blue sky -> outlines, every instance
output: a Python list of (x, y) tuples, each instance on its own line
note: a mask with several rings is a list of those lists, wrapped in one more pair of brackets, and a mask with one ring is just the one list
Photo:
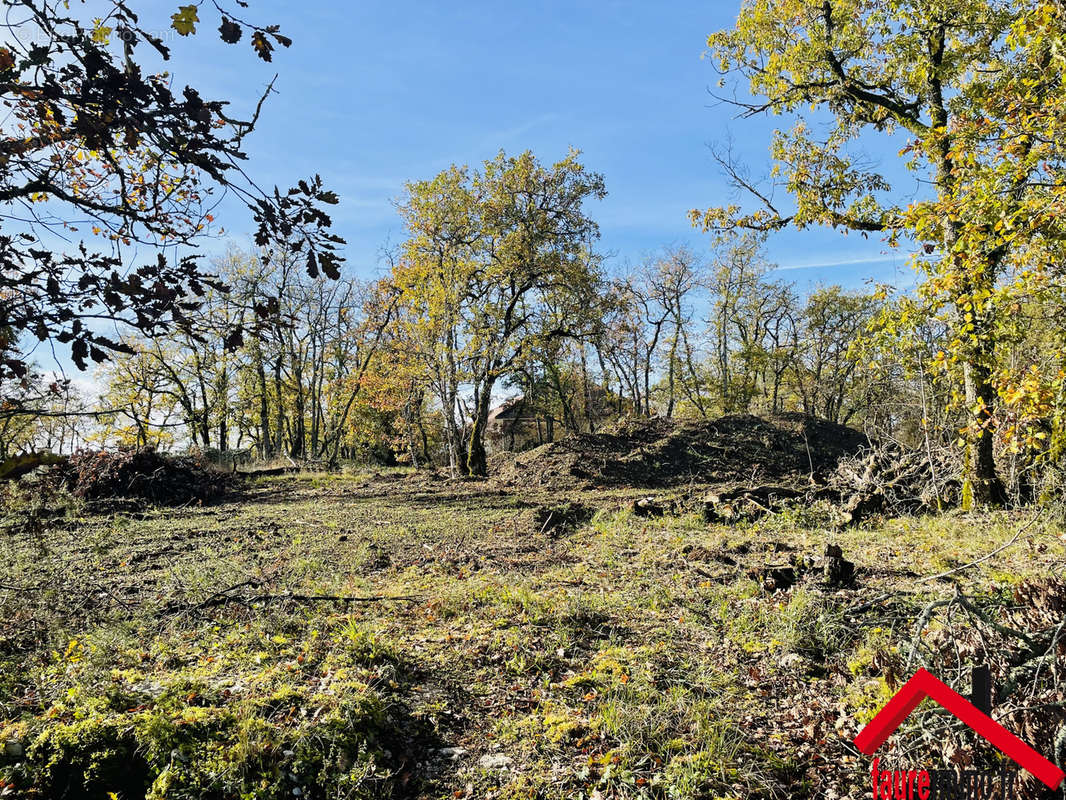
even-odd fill
[[(556, 160), (571, 146), (581, 149), (587, 166), (605, 174), (610, 197), (588, 209), (601, 225), (601, 245), (618, 268), (668, 244), (684, 244), (706, 252), (710, 240), (689, 225), (686, 211), (729, 201), (730, 192), (707, 148), (730, 137), (755, 174), (764, 170), (770, 131), (783, 120), (740, 120), (734, 108), (717, 104), (709, 92), (719, 77), (702, 55), (708, 33), (735, 22), (735, 2), (631, 2), (627, 0), (441, 3), (406, 0), (344, 4), (308, 0), (302, 3), (255, 0), (245, 16), (278, 24), (295, 42), (269, 65), (258, 62), (245, 42), (230, 48), (217, 41), (213, 16), (202, 35), (185, 40), (173, 37), (175, 82), (199, 86), (205, 95), (232, 99), (236, 111), (249, 109), (275, 71), (281, 74), (255, 134), (249, 139), (250, 171), (262, 183), (288, 186), (305, 174), (319, 172), (343, 199), (335, 217), (352, 273), (369, 277), (380, 270), (380, 249), (401, 242), (404, 233), (392, 204), (407, 180), (428, 178), (452, 163), (476, 164), (497, 152), (532, 149), (542, 161)], [(856, 287), (869, 278), (902, 285), (913, 281), (904, 253), (891, 253), (881, 242), (824, 230), (782, 233), (769, 242), (769, 256), (802, 288), (834, 282)], [(248, 232), (251, 224), (236, 206), (220, 218), (231, 236)], [(173, 7), (156, 1), (163, 28)]]

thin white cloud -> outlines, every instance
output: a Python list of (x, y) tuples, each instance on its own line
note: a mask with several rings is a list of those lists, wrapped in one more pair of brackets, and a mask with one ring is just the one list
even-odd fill
[(491, 134), (481, 139), (482, 147), (489, 146), (498, 148), (501, 143), (510, 142), (541, 126), (559, 120), (562, 116), (556, 112), (548, 112), (539, 115), (525, 122), (512, 127), (495, 131)]
[(874, 257), (867, 257), (829, 261), (817, 261), (808, 263), (780, 265), (775, 267), (773, 271), (779, 271), (813, 269), (831, 268), (856, 265), (886, 263), (901, 260), (900, 254), (893, 254)]

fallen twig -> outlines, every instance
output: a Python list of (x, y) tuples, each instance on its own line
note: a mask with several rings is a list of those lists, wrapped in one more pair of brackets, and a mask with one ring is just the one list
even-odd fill
[[(960, 573), (988, 560), (1017, 543), (1022, 534), (1031, 527), (1040, 516), (1039, 511), (1016, 531), (1009, 540), (991, 551), (968, 563), (940, 573), (917, 580), (916, 585), (920, 586), (933, 581), (943, 579)], [(844, 613), (849, 614), (861, 613), (898, 595), (914, 591), (913, 589), (901, 590), (887, 592), (873, 599), (847, 609)]]
[(392, 601), (398, 601), (410, 603), (421, 603), (425, 598), (409, 595), (380, 595), (358, 596), (334, 595), (308, 595), (285, 592), (287, 593), (258, 595), (246, 599), (252, 602), (259, 600), (295, 600), (301, 602), (317, 602), (368, 603)]
[(359, 595), (302, 594), (289, 591), (278, 593), (234, 594), (235, 590), (246, 587), (259, 588), (263, 583), (254, 579), (249, 579), (214, 593), (205, 600), (195, 604), (172, 604), (165, 607), (156, 614), (161, 617), (201, 611), (234, 602), (249, 606), (253, 604), (287, 600), (303, 602), (371, 603), (393, 601), (412, 603), (422, 602), (424, 598), (410, 595)]

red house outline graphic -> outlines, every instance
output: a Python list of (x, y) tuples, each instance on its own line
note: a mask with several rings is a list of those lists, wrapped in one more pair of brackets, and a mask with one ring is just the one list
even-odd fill
[(922, 667), (899, 690), (877, 715), (861, 730), (854, 740), (855, 746), (866, 755), (872, 755), (927, 696), (932, 699), (972, 729), (979, 735), (1037, 778), (1054, 791), (1064, 779), (1064, 772), (1055, 765)]

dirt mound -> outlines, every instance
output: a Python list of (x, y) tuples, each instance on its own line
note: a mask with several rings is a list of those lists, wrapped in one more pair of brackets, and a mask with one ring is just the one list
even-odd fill
[(169, 456), (158, 453), (151, 447), (113, 451), (83, 451), (73, 455), (64, 469), (68, 484), (75, 495), (89, 499), (133, 498), (145, 500), (162, 505), (181, 505), (191, 502), (212, 500), (222, 496), (231, 486), (231, 477), (214, 469), (205, 459), (191, 456)]
[(564, 488), (580, 485), (606, 487), (611, 486), (664, 487), (693, 481), (701, 483), (756, 482), (813, 476), (820, 481), (843, 457), (852, 456), (868, 445), (867, 436), (851, 428), (798, 414), (786, 414), (767, 419), (748, 415), (729, 415), (713, 420), (629, 420), (601, 433), (573, 435), (520, 454), (505, 454), (494, 459), (494, 478), (507, 485)]

